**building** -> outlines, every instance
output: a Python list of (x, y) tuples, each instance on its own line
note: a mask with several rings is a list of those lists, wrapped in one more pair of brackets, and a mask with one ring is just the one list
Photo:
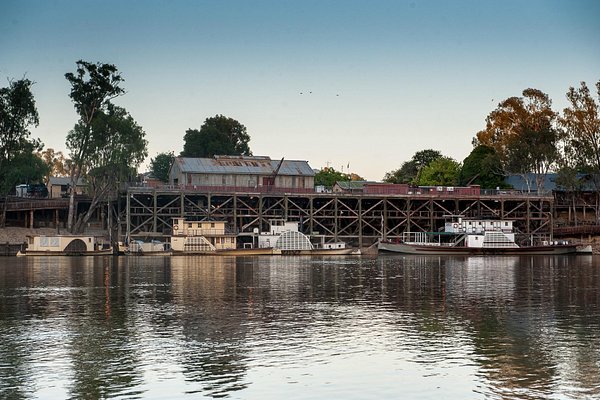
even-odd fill
[(273, 160), (265, 156), (215, 156), (211, 158), (194, 158), (176, 157), (169, 173), (169, 183), (174, 186), (187, 189), (210, 190), (238, 190), (242, 191), (255, 190), (259, 192), (273, 191), (300, 192), (314, 192), (314, 172), (307, 161), (291, 160)]
[[(50, 198), (58, 198), (65, 197), (69, 195), (69, 189), (71, 181), (71, 177), (50, 177), (48, 184), (48, 193)], [(82, 178), (79, 178), (76, 185), (76, 194), (83, 194), (85, 188), (85, 184)]]

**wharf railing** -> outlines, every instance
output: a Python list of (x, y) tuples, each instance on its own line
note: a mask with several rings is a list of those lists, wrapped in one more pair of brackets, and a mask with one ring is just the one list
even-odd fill
[(254, 193), (261, 194), (301, 194), (324, 195), (349, 196), (356, 197), (366, 196), (370, 197), (377, 196), (413, 196), (441, 198), (469, 198), (492, 197), (553, 197), (552, 191), (543, 191), (541, 192), (510, 189), (482, 189), (475, 191), (470, 190), (469, 192), (457, 190), (451, 191), (440, 191), (435, 188), (425, 187), (416, 188), (407, 192), (401, 192), (390, 189), (381, 189), (371, 192), (356, 191), (346, 192), (334, 192), (330, 191), (318, 192), (314, 189), (302, 188), (285, 188), (270, 186), (259, 186), (255, 187), (239, 186), (213, 185), (156, 185), (152, 186), (138, 185), (129, 185), (128, 190), (133, 192), (170, 191), (180, 191), (204, 193), (239, 193), (250, 194)]

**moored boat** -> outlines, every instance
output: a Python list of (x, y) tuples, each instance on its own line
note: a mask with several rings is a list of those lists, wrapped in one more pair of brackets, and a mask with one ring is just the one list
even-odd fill
[(313, 243), (310, 237), (299, 231), (299, 224), (296, 222), (291, 222), (280, 219), (273, 219), (269, 221), (269, 232), (261, 232), (258, 236), (258, 248), (273, 246), (274, 254), (289, 255), (307, 255), (311, 256), (332, 255), (361, 255), (361, 250), (345, 246), (347, 244), (341, 241), (325, 243), (323, 236), (320, 243)]
[(225, 255), (225, 251), (237, 250), (237, 245), (236, 234), (227, 230), (226, 225), (224, 221), (193, 221), (182, 218), (173, 218), (173, 232), (171, 238), (171, 249), (173, 254), (209, 254), (216, 255), (221, 254)]
[(108, 243), (104, 243), (94, 236), (65, 235), (46, 236), (42, 235), (27, 236), (27, 248), (23, 251), (18, 251), (17, 256), (71, 256), (94, 255), (109, 255), (113, 253), (113, 249)]
[(378, 244), (379, 251), (423, 255), (558, 255), (579, 253), (577, 245), (564, 241), (541, 241), (536, 244), (521, 246), (515, 242), (515, 234), (513, 230), (513, 221), (501, 220), (464, 219), (460, 216), (452, 216), (450, 221), (446, 222), (443, 232), (405, 232), (400, 240), (381, 240)]
[(169, 243), (156, 240), (153, 240), (149, 242), (145, 242), (141, 240), (132, 240), (123, 248), (119, 243), (119, 248), (123, 250), (123, 254), (128, 255), (142, 256), (149, 255), (171, 255), (171, 247)]

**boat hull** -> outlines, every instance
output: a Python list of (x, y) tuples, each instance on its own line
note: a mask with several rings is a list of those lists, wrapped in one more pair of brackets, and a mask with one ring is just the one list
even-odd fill
[(339, 255), (361, 255), (360, 249), (346, 248), (341, 248), (339, 249), (323, 249), (301, 250), (281, 250), (281, 255), (301, 255), (316, 256)]
[(180, 251), (172, 250), (171, 255), (202, 255), (225, 256), (248, 256), (271, 255), (275, 254), (273, 248), (257, 248), (245, 249), (226, 249), (220, 250), (199, 252), (185, 251)]
[(378, 246), (379, 251), (407, 254), (424, 255), (554, 255), (577, 254), (577, 245), (556, 245), (540, 246), (518, 247), (494, 248), (489, 247), (473, 248), (458, 246), (423, 245), (403, 243), (396, 243), (381, 241)]
[(26, 250), (23, 252), (19, 251), (16, 256), (79, 256), (90, 256), (113, 255), (113, 249), (102, 249), (104, 250), (86, 251), (75, 251), (71, 252), (59, 251), (40, 251), (42, 250), (32, 251)]

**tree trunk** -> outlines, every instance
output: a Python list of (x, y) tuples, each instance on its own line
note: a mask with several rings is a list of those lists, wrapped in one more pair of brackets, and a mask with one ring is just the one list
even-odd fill
[(69, 206), (67, 226), (67, 230), (72, 233), (75, 233), (74, 226), (76, 210), (75, 205), (75, 198), (77, 187), (77, 182), (79, 179), (79, 172), (78, 174), (77, 169), (74, 165), (71, 170), (70, 183), (70, 187)]
[(7, 196), (5, 196), (4, 199), (2, 207), (2, 212), (0, 216), (0, 227), (3, 228), (5, 227), (6, 218), (7, 208)]
[(88, 210), (84, 215), (77, 219), (76, 223), (74, 225), (73, 229), (73, 233), (83, 233), (85, 226), (89, 221), (94, 212), (98, 207), (100, 203), (101, 196), (95, 196), (92, 201)]

